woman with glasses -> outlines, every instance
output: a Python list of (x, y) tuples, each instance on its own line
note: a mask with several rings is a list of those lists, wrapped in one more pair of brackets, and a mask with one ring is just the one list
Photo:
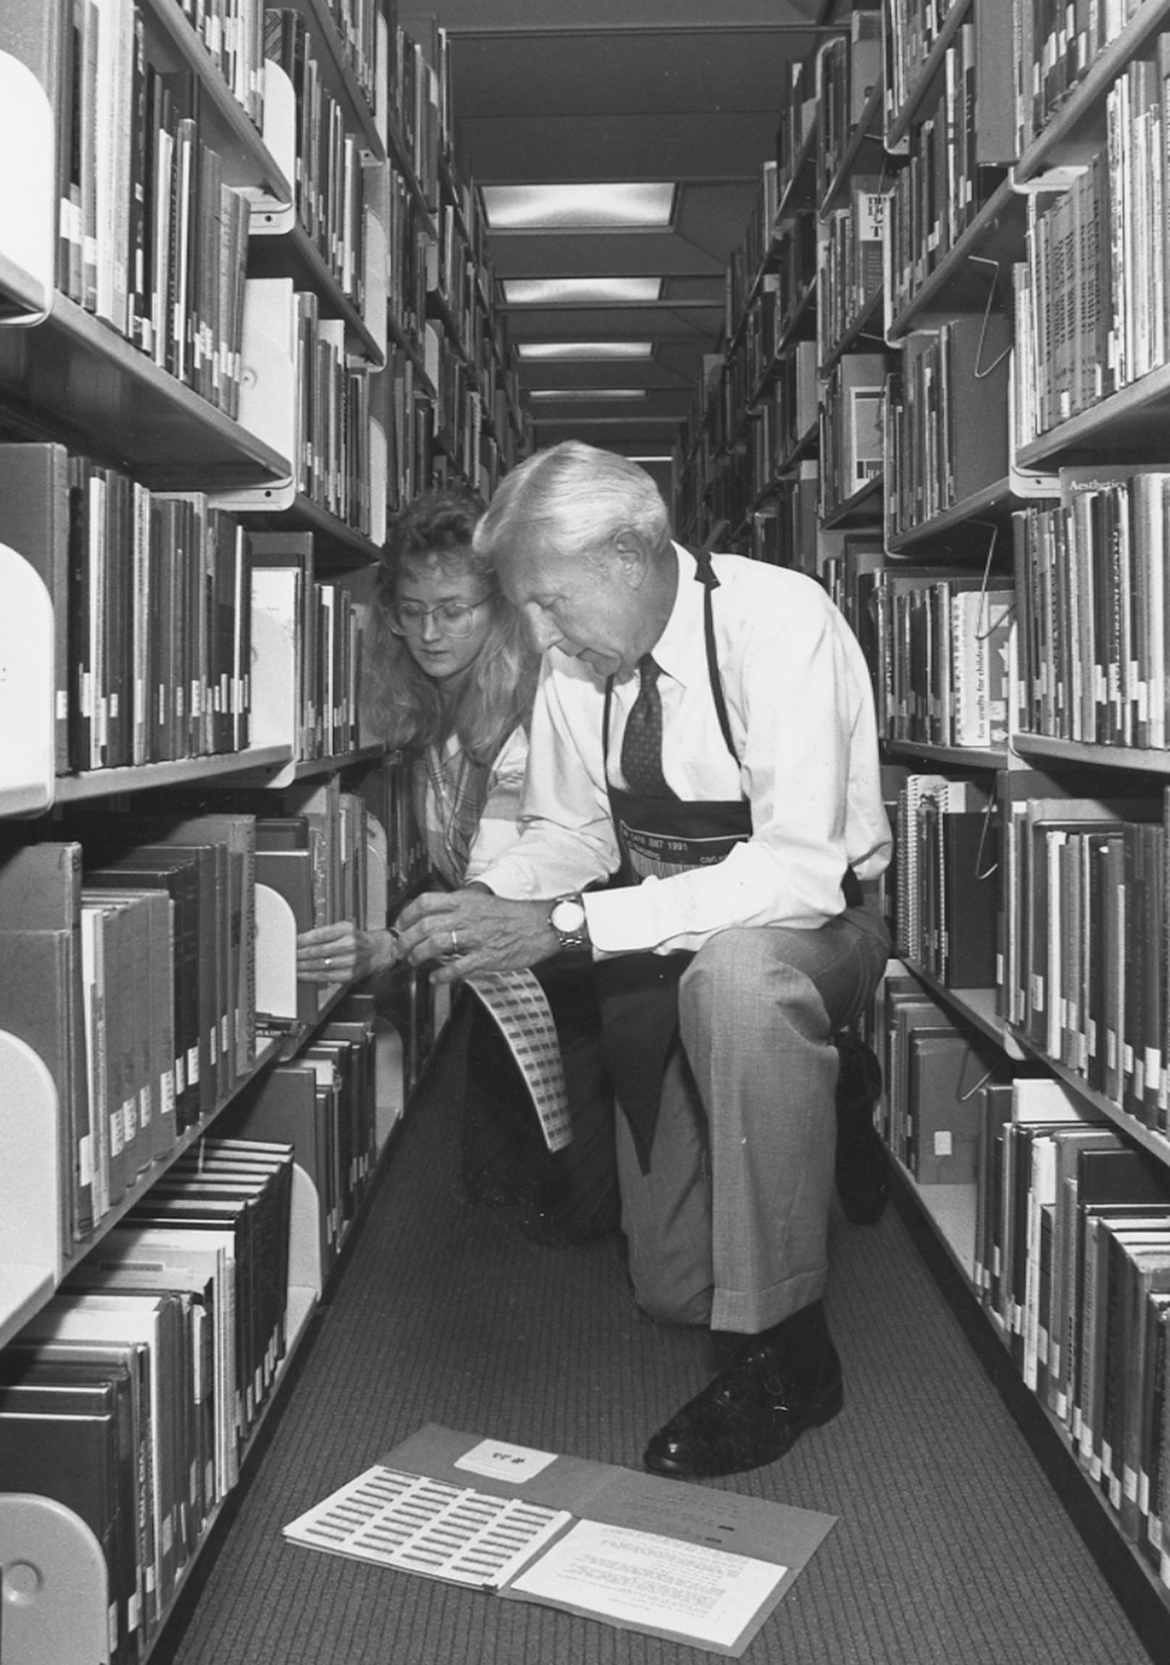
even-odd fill
[[(490, 564), (471, 553), (471, 535), (484, 506), (468, 492), (436, 489), (417, 498), (392, 521), (372, 603), (363, 678), (363, 734), (416, 753), (415, 801), (432, 871), (451, 887), (469, 881), (513, 841), (527, 757), (527, 723), (534, 698), (539, 658), (524, 636), (519, 616), (504, 598)], [(363, 931), (350, 921), (305, 932), (298, 941), (298, 977), (325, 984), (364, 978), (393, 966), (397, 948), (393, 931)]]
[[(540, 662), (490, 565), (471, 551), (471, 537), (483, 506), (466, 492), (433, 490), (412, 502), (392, 523), (372, 605), (364, 679), (363, 734), (415, 752), (415, 801), (432, 871), (451, 888), (466, 883), (490, 865), (514, 841), (528, 753), (528, 727)], [(617, 1202), (611, 1091), (597, 1042), (600, 1015), (580, 1004), (578, 977), (554, 963), (542, 979), (557, 1022), (575, 1132), (570, 1145), (550, 1157), (519, 1074), (494, 1024), (467, 991), (455, 1002), (444, 1045), (445, 1066), (465, 1077), (463, 1177), (470, 1194), (486, 1202), (520, 1204), (520, 1228), (538, 1241), (555, 1244), (579, 1241), (617, 1226)], [(298, 940), (298, 976), (324, 985), (366, 978), (396, 963), (396, 933), (343, 922), (304, 933)]]

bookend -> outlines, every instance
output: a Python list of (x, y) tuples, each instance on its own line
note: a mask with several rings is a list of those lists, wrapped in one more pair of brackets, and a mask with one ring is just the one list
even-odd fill
[(0, 728), (0, 814), (24, 814), (41, 812), (53, 803), (55, 773), (55, 655), (53, 606), (45, 581), (29, 560), (0, 542), (0, 592), (5, 598), (0, 617)]
[(68, 1507), (37, 1494), (0, 1494), (0, 1631), (5, 1665), (108, 1665), (108, 1576), (102, 1549), (90, 1527)]

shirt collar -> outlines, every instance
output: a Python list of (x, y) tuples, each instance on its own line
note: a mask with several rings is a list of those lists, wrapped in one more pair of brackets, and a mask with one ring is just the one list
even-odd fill
[(703, 611), (704, 586), (696, 580), (697, 563), (692, 555), (683, 547), (674, 542), (673, 547), (678, 567), (678, 579), (674, 604), (666, 626), (651, 651), (655, 660), (662, 671), (684, 686), (705, 675), (705, 661)]

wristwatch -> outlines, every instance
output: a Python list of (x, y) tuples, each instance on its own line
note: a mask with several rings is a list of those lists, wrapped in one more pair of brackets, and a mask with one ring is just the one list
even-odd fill
[(556, 932), (562, 948), (584, 948), (590, 946), (590, 940), (585, 907), (580, 893), (572, 893), (555, 898), (551, 904), (548, 916), (549, 925)]

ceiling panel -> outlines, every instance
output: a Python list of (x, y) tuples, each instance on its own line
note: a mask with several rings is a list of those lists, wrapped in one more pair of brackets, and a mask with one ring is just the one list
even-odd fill
[(436, 17), (440, 25), (454, 32), (485, 33), (518, 31), (533, 32), (688, 27), (719, 28), (773, 26), (780, 22), (800, 22), (815, 14), (815, 5), (796, 5), (793, 0), (718, 0), (718, 18), (713, 19), (713, 0), (440, 0), (433, 6), (400, 0), (399, 19), (408, 29), (413, 16)]
[[(497, 116), (458, 119), (460, 154), (479, 183), (608, 180), (699, 180), (712, 178), (712, 161), (717, 159), (720, 179), (733, 180), (757, 177), (761, 161), (775, 153), (776, 112), (740, 114), (709, 111), (699, 114), (604, 111), (592, 116)], [(588, 142), (583, 142), (582, 125), (588, 127)]]

